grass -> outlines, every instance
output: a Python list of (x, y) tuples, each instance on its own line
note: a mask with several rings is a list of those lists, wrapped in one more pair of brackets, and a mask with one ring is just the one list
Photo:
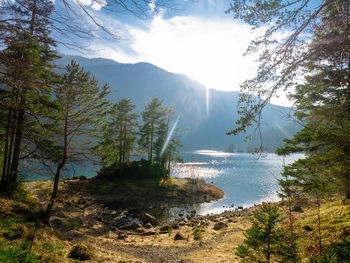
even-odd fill
[(65, 246), (62, 241), (57, 238), (50, 227), (44, 224), (40, 220), (41, 211), (38, 208), (38, 201), (25, 189), (23, 185), (19, 185), (14, 193), (11, 197), (0, 197), (0, 262), (12, 263), (13, 262), (27, 263), (48, 262), (54, 263), (62, 262), (62, 256), (66, 255)]

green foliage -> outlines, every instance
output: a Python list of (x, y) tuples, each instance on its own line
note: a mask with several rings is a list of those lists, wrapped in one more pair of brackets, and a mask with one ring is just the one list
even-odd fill
[(195, 240), (200, 240), (202, 237), (203, 232), (205, 232), (204, 226), (201, 223), (200, 226), (194, 228), (193, 231), (193, 236)]
[(171, 237), (173, 229), (170, 227), (167, 229), (168, 235), (170, 237)]
[(149, 103), (145, 105), (145, 110), (141, 113), (143, 124), (140, 128), (140, 135), (139, 144), (141, 149), (148, 154), (148, 160), (152, 162), (155, 149), (155, 143), (157, 140), (157, 138), (163, 136), (156, 131), (160, 129), (160, 125), (163, 125), (164, 120), (165, 116), (165, 110), (162, 105), (163, 101), (156, 97), (153, 97)]
[(243, 245), (239, 245), (235, 254), (241, 258), (243, 262), (271, 262), (272, 257), (277, 256), (278, 252), (279, 245), (286, 235), (286, 231), (281, 227), (279, 225), (283, 220), (282, 214), (279, 211), (278, 207), (274, 206), (270, 204), (263, 204), (259, 210), (255, 211), (251, 220), (252, 226), (244, 233), (245, 239)]
[(40, 262), (35, 255), (31, 254), (31, 253), (28, 248), (28, 245), (25, 243), (20, 244), (20, 246), (14, 248), (12, 247), (6, 247), (5, 244), (0, 242), (0, 262), (13, 263), (38, 263)]
[(115, 164), (119, 164), (119, 168), (121, 168), (130, 160), (130, 156), (136, 144), (136, 129), (139, 125), (136, 121), (138, 115), (132, 112), (136, 106), (132, 104), (130, 99), (121, 99), (118, 103), (114, 104), (108, 112), (106, 118), (107, 118), (105, 126), (103, 128), (103, 133), (98, 144), (94, 147), (94, 151), (101, 157), (103, 167), (107, 167)]
[(311, 257), (309, 261), (311, 263), (343, 263), (350, 262), (350, 256), (349, 258), (350, 252), (350, 239), (346, 239), (341, 242), (333, 244), (326, 248), (322, 255), (320, 256)]
[(57, 242), (55, 243), (44, 243), (39, 245), (37, 249), (38, 258), (39, 258), (41, 262), (60, 262), (62, 258), (64, 255), (64, 246), (61, 244)]
[(117, 167), (113, 166), (102, 169), (102, 174), (98, 175), (101, 177), (107, 177), (112, 180), (127, 179), (155, 179), (158, 181), (163, 178), (165, 178), (169, 175), (169, 171), (165, 167), (161, 165), (156, 163), (152, 163), (148, 161), (142, 159), (139, 161), (134, 161), (127, 164), (123, 169), (123, 173), (121, 175), (118, 165)]

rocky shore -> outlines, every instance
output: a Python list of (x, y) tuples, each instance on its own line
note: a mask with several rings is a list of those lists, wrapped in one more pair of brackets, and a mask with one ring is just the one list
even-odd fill
[[(2, 225), (8, 227), (0, 231), (0, 243), (1, 236), (5, 237), (12, 233), (11, 237), (18, 241), (24, 238), (31, 238), (33, 246), (33, 253), (43, 258), (50, 258), (51, 262), (77, 262), (77, 258), (86, 262), (115, 262), (119, 263), (154, 262), (176, 263), (223, 262), (240, 262), (235, 253), (237, 246), (244, 241), (244, 231), (250, 227), (251, 217), (259, 205), (249, 208), (243, 208), (233, 211), (227, 211), (220, 214), (212, 214), (204, 216), (198, 215), (194, 211), (186, 214), (180, 212), (178, 220), (160, 221), (151, 214), (144, 212), (139, 218), (133, 218), (130, 211), (121, 206), (126, 204), (120, 201), (120, 207), (112, 206), (101, 199), (107, 192), (109, 195), (126, 187), (126, 182), (120, 183), (119, 187), (92, 180), (81, 179), (69, 180), (61, 184), (60, 194), (58, 198), (48, 225), (38, 222), (34, 225), (30, 222), (39, 211), (38, 206), (44, 207), (50, 193), (50, 182), (34, 182), (26, 183), (26, 188), (32, 193), (30, 205), (0, 197), (0, 212), (5, 216), (2, 220), (8, 221), (11, 216), (17, 220)], [(324, 219), (323, 224), (330, 226), (336, 222), (333, 228), (323, 229), (324, 238), (331, 239), (338, 235), (345, 227), (344, 217), (349, 205), (340, 200), (327, 201), (322, 206), (321, 215)], [(304, 198), (298, 200), (293, 209), (297, 227), (302, 235), (308, 238), (315, 230), (315, 205)], [(166, 193), (176, 194), (178, 190), (188, 186), (188, 182), (181, 181), (166, 182), (166, 188), (173, 189), (158, 193), (149, 193), (147, 200), (153, 200), (152, 205), (162, 204), (156, 199)], [(138, 189), (137, 185), (129, 185), (130, 196), (135, 194)], [(283, 212), (289, 209), (281, 202), (277, 204)], [(121, 192), (116, 192), (109, 200), (114, 200)], [(169, 186), (174, 184), (180, 186), (175, 190)], [(13, 237), (13, 229), (17, 231), (18, 235)], [(54, 256), (57, 261), (51, 261)], [(22, 222), (18, 221), (21, 216)], [(43, 252), (44, 246), (47, 251)], [(143, 203), (139, 202), (137, 207)], [(138, 198), (143, 194), (139, 193)], [(91, 184), (95, 187), (90, 188)]]
[[(132, 218), (128, 210), (124, 206), (128, 204), (118, 200), (119, 207), (110, 205), (111, 200), (117, 200), (118, 193), (110, 197), (111, 190), (103, 193), (96, 192), (97, 181), (91, 180), (82, 180), (66, 180), (62, 186), (53, 213), (50, 219), (50, 224), (60, 239), (70, 242), (87, 244), (95, 256), (93, 262), (197, 262), (190, 257), (202, 249), (208, 249), (219, 244), (219, 239), (227, 239), (227, 233), (234, 233), (240, 235), (249, 224), (247, 218), (251, 214), (251, 210), (247, 210), (202, 216), (196, 215), (195, 210), (187, 214), (180, 214), (178, 220), (160, 222), (152, 215), (146, 212), (139, 219)], [(204, 182), (196, 182), (195, 187), (191, 181), (181, 179), (171, 182), (178, 187), (173, 188), (170, 196), (161, 200), (156, 199), (152, 200), (154, 196), (149, 193), (148, 202), (144, 203), (142, 207), (164, 205), (166, 200), (171, 200), (171, 205), (213, 200), (223, 197), (223, 192), (217, 188)], [(44, 200), (45, 189), (49, 188), (49, 182), (31, 182), (26, 185), (39, 199)], [(133, 208), (140, 208), (143, 203), (139, 201)], [(90, 184), (94, 184), (94, 195), (91, 191)], [(194, 192), (198, 196), (191, 196)], [(235, 238), (237, 244), (240, 239)], [(233, 253), (231, 260), (235, 260)], [(103, 200), (104, 195), (109, 197)], [(184, 193), (185, 189), (189, 192)]]

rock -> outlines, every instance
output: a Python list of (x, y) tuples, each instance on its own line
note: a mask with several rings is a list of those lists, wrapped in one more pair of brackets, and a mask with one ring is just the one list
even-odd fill
[(173, 224), (172, 227), (174, 229), (179, 229), (179, 225), (175, 224)]
[(174, 240), (184, 240), (185, 239), (180, 233), (176, 233), (175, 238), (174, 236)]
[(79, 179), (81, 181), (83, 181), (87, 180), (87, 177), (85, 176), (80, 176)]
[(231, 204), (232, 209), (234, 206), (234, 204)]
[(213, 228), (215, 230), (219, 230), (225, 228), (226, 228), (229, 226), (225, 223), (223, 222), (219, 222), (215, 223), (215, 224)]
[(142, 233), (146, 232), (147, 231), (143, 228), (137, 228), (135, 231), (135, 232), (143, 234)]
[(142, 232), (142, 236), (147, 236), (159, 234), (157, 232), (153, 231), (148, 231), (143, 233)]
[(78, 240), (83, 238), (85, 236), (80, 232), (75, 230), (71, 230), (69, 231), (65, 234), (64, 235), (69, 241)]
[(180, 212), (178, 213), (179, 217), (183, 217), (184, 215), (184, 213), (182, 212)]
[(110, 214), (110, 215), (114, 215), (112, 216), (117, 215), (117, 213), (114, 209)]
[(142, 225), (139, 224), (135, 222), (131, 222), (133, 223), (130, 223), (119, 228), (119, 229), (124, 230), (135, 230), (139, 228), (143, 228)]
[(67, 221), (62, 218), (54, 216), (51, 216), (49, 220), (49, 223), (52, 228), (59, 231), (59, 232), (63, 232), (67, 231), (70, 227)]
[(238, 210), (243, 210), (244, 209), (243, 206), (238, 206)]
[(126, 225), (130, 223), (130, 222), (126, 216), (122, 215), (118, 216), (114, 218), (113, 217), (113, 222), (116, 226), (120, 228), (121, 227)]
[(117, 239), (123, 240), (127, 238), (127, 235), (125, 234), (119, 233)]
[(68, 257), (76, 260), (80, 260), (83, 261), (92, 259), (92, 254), (84, 244), (78, 244), (73, 247), (68, 256)]
[(169, 231), (170, 228), (172, 231), (172, 226), (171, 226), (167, 224), (165, 225), (164, 225), (158, 229), (161, 231)]
[(304, 212), (302, 208), (300, 207), (302, 206), (295, 205), (292, 209), (293, 212), (303, 213)]
[(307, 225), (306, 224), (303, 228), (305, 231), (309, 232), (313, 230), (313, 228)]
[(149, 229), (153, 227), (151, 223), (147, 223), (145, 226), (146, 229)]
[(143, 223), (145, 224), (150, 223), (154, 226), (157, 226), (159, 224), (157, 219), (153, 216), (147, 213), (144, 213), (144, 216), (142, 218)]

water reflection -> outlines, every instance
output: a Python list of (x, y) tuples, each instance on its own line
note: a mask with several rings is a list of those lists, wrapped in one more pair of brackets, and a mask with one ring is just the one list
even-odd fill
[[(189, 211), (195, 209), (197, 214), (204, 215), (210, 213), (219, 213), (228, 210), (232, 210), (240, 206), (249, 207), (264, 201), (278, 201), (278, 180), (284, 164), (288, 164), (305, 156), (302, 154), (295, 154), (284, 159), (274, 154), (267, 154), (262, 158), (258, 159), (253, 155), (245, 153), (229, 153), (207, 150), (200, 150), (198, 151), (183, 153), (182, 156), (186, 162), (182, 164), (173, 164), (171, 176), (179, 178), (198, 178), (214, 184), (220, 188), (225, 192), (225, 197), (215, 202), (200, 204), (195, 207), (191, 207), (185, 208)], [(177, 208), (170, 208), (169, 214), (176, 213)]]

